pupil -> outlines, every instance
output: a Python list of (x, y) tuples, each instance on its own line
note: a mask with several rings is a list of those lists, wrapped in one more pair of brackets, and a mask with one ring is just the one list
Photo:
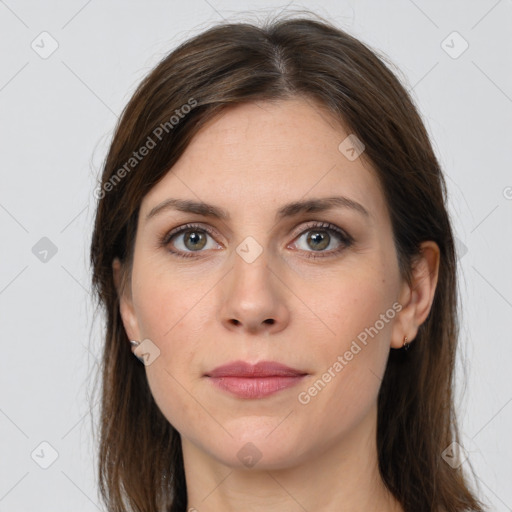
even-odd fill
[(328, 237), (324, 234), (319, 233), (321, 232), (315, 232), (315, 234), (310, 235), (308, 239), (309, 241), (313, 241), (313, 244), (316, 245), (316, 249), (323, 249), (328, 246)]
[[(188, 236), (187, 237), (187, 241), (192, 242), (192, 247), (187, 247), (193, 249), (202, 248), (204, 245), (204, 235), (200, 233), (196, 232), (189, 232)], [(202, 240), (203, 244), (200, 244)]]

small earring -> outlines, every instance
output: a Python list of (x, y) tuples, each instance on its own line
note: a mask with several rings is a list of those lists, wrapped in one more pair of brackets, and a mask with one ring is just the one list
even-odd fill
[(403, 346), (404, 350), (408, 351), (410, 344), (410, 342), (408, 342), (408, 338), (405, 336), (404, 335)]
[(132, 352), (135, 356), (140, 362), (144, 363), (144, 359), (143, 358), (138, 356), (135, 352), (134, 349), (140, 345), (140, 342), (134, 340), (130, 340), (130, 343), (132, 347)]

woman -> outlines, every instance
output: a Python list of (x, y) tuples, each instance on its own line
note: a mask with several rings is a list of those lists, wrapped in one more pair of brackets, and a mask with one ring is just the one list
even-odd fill
[(228, 23), (211, 28), (173, 51), (143, 80), (120, 119), (104, 166), (91, 249), (94, 284), (107, 318), (102, 373), (102, 402), (99, 459), (100, 490), (109, 510), (167, 511), (400, 511), (407, 512), (484, 510), (466, 480), (453, 403), (453, 376), (457, 337), (456, 261), (443, 177), (422, 121), (403, 86), (371, 49), (325, 20), (299, 19), (277, 20), (262, 27)]

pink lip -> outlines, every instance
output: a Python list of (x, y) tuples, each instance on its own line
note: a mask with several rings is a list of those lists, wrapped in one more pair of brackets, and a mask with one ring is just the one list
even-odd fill
[(279, 391), (296, 385), (307, 373), (281, 364), (276, 362), (262, 361), (254, 365), (241, 361), (237, 361), (221, 366), (205, 374), (214, 385), (239, 397), (244, 398), (261, 398), (270, 395)]
[(268, 361), (261, 361), (255, 364), (254, 365), (243, 361), (235, 361), (224, 365), (220, 366), (205, 374), (208, 377), (289, 377), (304, 376), (307, 372), (292, 368), (276, 362)]

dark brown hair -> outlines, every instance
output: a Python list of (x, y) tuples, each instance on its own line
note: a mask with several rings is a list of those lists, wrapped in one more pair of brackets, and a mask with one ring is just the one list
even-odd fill
[[(121, 115), (104, 165), (91, 248), (94, 288), (106, 315), (106, 330), (101, 372), (101, 405), (99, 451), (99, 476), (101, 496), (110, 511), (186, 511), (187, 501), (180, 435), (159, 411), (148, 386), (144, 369), (131, 352), (119, 311), (119, 300), (113, 279), (112, 261), (117, 257), (123, 262), (128, 281), (140, 203), (149, 190), (168, 173), (199, 129), (224, 109), (240, 103), (301, 97), (327, 110), (365, 144), (365, 156), (376, 171), (388, 206), (401, 275), (410, 282), (410, 272), (421, 241), (433, 240), (439, 245), (441, 256), (438, 282), (432, 307), (409, 351), (392, 350), (378, 397), (378, 458), (382, 480), (407, 512), (485, 510), (471, 490), (462, 468), (453, 468), (442, 459), (442, 452), (459, 437), (454, 407), (454, 369), (458, 330), (458, 306), (454, 241), (446, 204), (446, 184), (422, 121), (407, 91), (374, 50), (325, 20), (306, 17), (274, 19), (259, 26), (248, 23), (222, 23), (189, 40), (170, 53), (142, 81)], [(157, 144), (142, 160), (132, 161), (134, 151), (149, 143), (148, 137)]]

